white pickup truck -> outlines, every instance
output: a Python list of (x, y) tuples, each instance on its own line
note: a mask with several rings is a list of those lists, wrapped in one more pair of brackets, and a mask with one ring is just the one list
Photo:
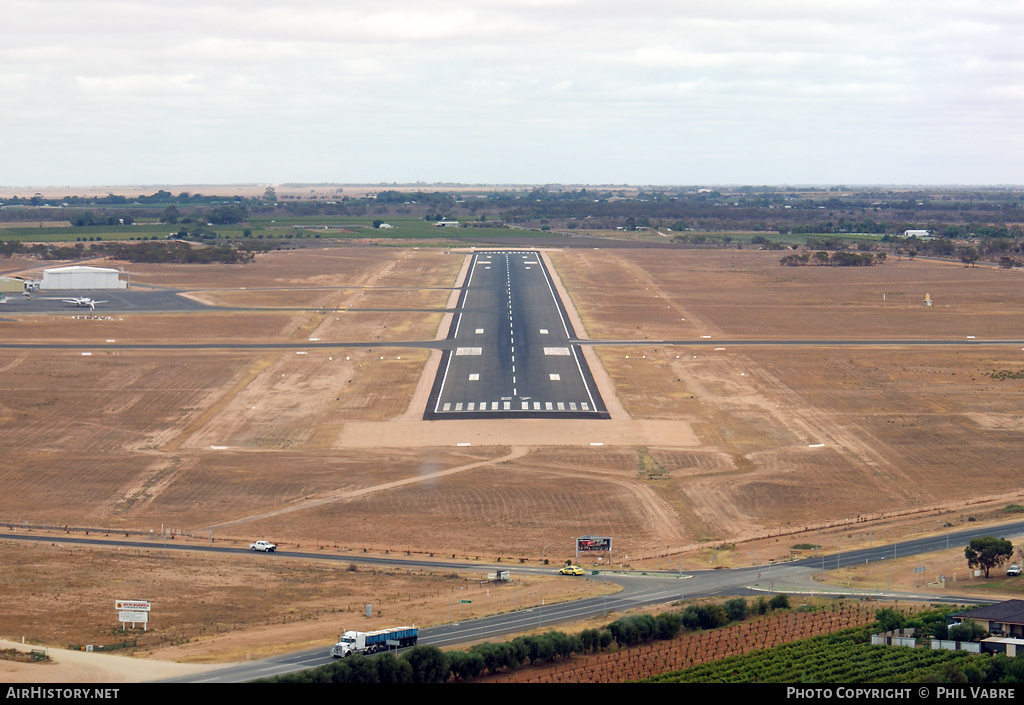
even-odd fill
[(250, 544), (250, 550), (253, 551), (274, 552), (276, 549), (276, 545), (264, 540), (260, 540)]

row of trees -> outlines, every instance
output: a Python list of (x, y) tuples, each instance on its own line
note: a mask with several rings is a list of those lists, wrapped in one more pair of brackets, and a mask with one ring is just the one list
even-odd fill
[(601, 629), (586, 629), (575, 635), (554, 631), (535, 636), (521, 636), (507, 642), (477, 644), (464, 651), (444, 652), (434, 646), (422, 645), (414, 647), (400, 655), (382, 654), (369, 657), (354, 655), (316, 669), (274, 678), (273, 682), (336, 682), (353, 683), (376, 682), (439, 682), (450, 679), (467, 680), (484, 674), (515, 669), (523, 666), (544, 663), (578, 654), (598, 653), (617, 645), (622, 647), (674, 638), (683, 630), (714, 629), (755, 614), (762, 614), (778, 609), (788, 609), (790, 605), (787, 595), (779, 594), (771, 598), (759, 597), (752, 606), (744, 598), (735, 598), (723, 604), (691, 605), (679, 612), (623, 617)]
[(27, 245), (19, 242), (0, 242), (0, 257), (22, 256), (33, 257), (45, 260), (72, 260), (101, 255), (130, 262), (147, 262), (201, 264), (214, 262), (232, 264), (252, 261), (256, 251), (270, 249), (269, 245), (252, 244), (242, 245), (229, 244), (194, 247), (185, 242), (145, 241), (135, 243), (120, 241), (113, 242), (97, 242), (87, 247), (81, 242), (69, 247), (46, 244)]
[(691, 229), (707, 231), (757, 231), (806, 234), (864, 233), (893, 236), (910, 229), (926, 228), (944, 239), (1009, 239), (1023, 237), (1024, 192), (1018, 189), (994, 189), (984, 192), (963, 191), (929, 192), (846, 190), (841, 195), (817, 189), (744, 188), (719, 190), (684, 188), (640, 191), (536, 188), (530, 190), (481, 192), (462, 196), (453, 192), (387, 189), (365, 197), (335, 196), (279, 199), (271, 186), (261, 197), (247, 198), (158, 191), (150, 196), (126, 197), (113, 194), (97, 198), (75, 197), (51, 199), (38, 195), (0, 199), (0, 205), (13, 206), (0, 211), (0, 220), (53, 220), (52, 208), (101, 209), (100, 213), (130, 208), (141, 217), (160, 216), (158, 208), (179, 210), (179, 217), (210, 217), (212, 222), (241, 222), (225, 212), (243, 210), (260, 215), (359, 215), (371, 211), (381, 215), (408, 214), (419, 217), (443, 213), (450, 218), (475, 219), (482, 212), (488, 219), (531, 226), (546, 220), (553, 227), (654, 227), (676, 231)]
[(884, 252), (858, 254), (850, 252), (834, 252), (831, 256), (828, 252), (821, 250), (812, 255), (809, 253), (791, 254), (784, 257), (780, 260), (780, 264), (787, 266), (797, 266), (806, 265), (811, 263), (821, 266), (871, 266), (877, 263), (882, 263), (888, 258)]

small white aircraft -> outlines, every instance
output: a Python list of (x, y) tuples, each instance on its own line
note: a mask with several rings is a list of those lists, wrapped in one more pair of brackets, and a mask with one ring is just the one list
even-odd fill
[(77, 307), (88, 307), (94, 311), (97, 304), (107, 303), (107, 301), (97, 301), (87, 297), (75, 297), (77, 298), (65, 299), (60, 299), (65, 303), (73, 304)]

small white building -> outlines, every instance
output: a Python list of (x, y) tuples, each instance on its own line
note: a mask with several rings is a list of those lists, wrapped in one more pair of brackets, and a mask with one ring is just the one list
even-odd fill
[(905, 230), (904, 234), (903, 236), (908, 238), (915, 237), (919, 239), (926, 238), (930, 236), (930, 230)]
[(127, 281), (122, 281), (119, 277), (120, 272), (114, 269), (83, 266), (77, 265), (44, 270), (41, 288), (45, 290), (94, 290), (127, 289), (128, 285)]
[(442, 220), (435, 223), (435, 227), (459, 227), (460, 225), (459, 221), (454, 221)]

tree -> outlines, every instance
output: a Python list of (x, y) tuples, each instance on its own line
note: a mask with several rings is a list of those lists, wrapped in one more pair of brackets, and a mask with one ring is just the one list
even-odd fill
[(973, 569), (982, 568), (985, 572), (985, 577), (988, 578), (990, 569), (999, 566), (1013, 555), (1013, 544), (1008, 540), (991, 536), (972, 539), (965, 549), (965, 557), (967, 558), (969, 567)]
[(442, 682), (449, 672), (447, 658), (439, 648), (431, 645), (418, 645), (405, 652), (401, 657), (410, 664), (412, 672), (412, 681), (418, 683), (433, 683)]
[(876, 611), (875, 615), (876, 623), (881, 631), (888, 632), (906, 627), (906, 619), (903, 614), (892, 608), (883, 608)]
[(953, 625), (948, 627), (947, 634), (948, 639), (958, 641), (977, 641), (983, 638), (987, 635), (986, 629), (973, 620), (967, 620), (959, 624)]
[(967, 266), (975, 266), (975, 262), (980, 258), (975, 247), (971, 246), (963, 246), (958, 248), (957, 249), (957, 253), (963, 263)]

